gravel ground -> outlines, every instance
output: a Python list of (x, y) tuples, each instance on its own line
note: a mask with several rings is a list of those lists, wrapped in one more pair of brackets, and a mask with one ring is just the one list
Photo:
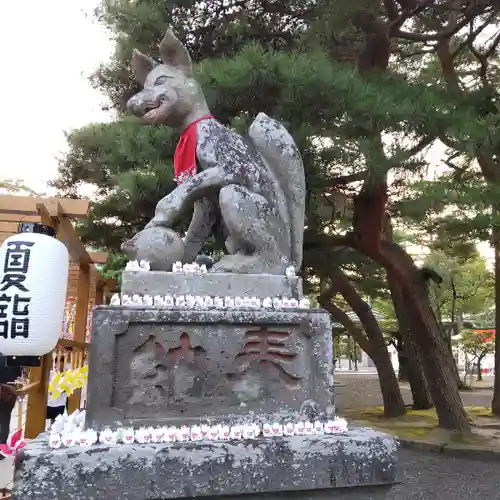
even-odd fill
[[(365, 408), (382, 405), (382, 400), (377, 376), (372, 374), (366, 374), (362, 373), (356, 374), (337, 372), (335, 375), (335, 382), (341, 385), (335, 388), (335, 402), (336, 408), (340, 411), (345, 408)], [(492, 390), (481, 390), (461, 392), (465, 406), (490, 406), (492, 398)], [(411, 404), (412, 399), (410, 389), (402, 386), (402, 394), (404, 399), (407, 404)]]
[(386, 500), (500, 500), (500, 462), (491, 462), (461, 458), (453, 458), (446, 455), (427, 453), (404, 449), (399, 452), (400, 458), (401, 483), (393, 487)]

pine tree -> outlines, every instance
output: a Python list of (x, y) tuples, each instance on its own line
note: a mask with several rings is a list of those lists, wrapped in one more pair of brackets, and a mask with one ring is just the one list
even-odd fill
[[(220, 120), (244, 131), (259, 110), (282, 120), (291, 131), (303, 154), (309, 191), (305, 245), (307, 273), (329, 279), (332, 270), (317, 264), (313, 256), (346, 247), (377, 264), (398, 287), (401, 303), (411, 321), (411, 338), (418, 347), (441, 426), (464, 431), (470, 429), (452, 372), (452, 363), (429, 299), (427, 279), (402, 246), (391, 239), (391, 228), (399, 216), (393, 208), (404, 186), (406, 173), (420, 171), (425, 165), (420, 155), (443, 131), (466, 144), (491, 137), (491, 117), (478, 123), (477, 100), (466, 99), (431, 81), (437, 74), (423, 54), (413, 65), (406, 52), (420, 50), (427, 40), (436, 43), (459, 32), (471, 19), (492, 14), (486, 1), (471, 13), (468, 6), (456, 12), (457, 26), (440, 27), (449, 12), (435, 1), (419, 5), (408, 2), (331, 1), (305, 2), (254, 1), (255, 12), (241, 8), (244, 2), (220, 2), (216, 8), (212, 2), (141, 0), (121, 0), (106, 4), (99, 16), (116, 34), (117, 47), (114, 59), (95, 74), (94, 82), (109, 94), (114, 109), (123, 114), (125, 100), (137, 90), (128, 63), (134, 46), (156, 58), (156, 45), (168, 23), (173, 23), (198, 62), (197, 72), (212, 110)], [(56, 186), (65, 194), (72, 194), (81, 181), (94, 185), (101, 200), (83, 233), (94, 245), (117, 249), (119, 242), (134, 233), (152, 214), (155, 202), (172, 187), (170, 170), (175, 134), (153, 128), (140, 128), (133, 120), (105, 126), (91, 126), (70, 136), (71, 153), (61, 164)], [(341, 192), (353, 201), (350, 217), (342, 207)], [(318, 199), (334, 205), (330, 216), (324, 214)], [(389, 181), (389, 172), (396, 174), (393, 182)], [(402, 27), (410, 24), (411, 33)]]
[[(426, 56), (410, 63), (414, 71), (433, 88), (446, 88), (450, 99), (454, 100), (457, 107), (467, 105), (471, 116), (469, 121), (438, 131), (437, 136), (448, 148), (448, 166), (452, 171), (446, 184), (456, 187), (453, 193), (461, 205), (471, 203), (474, 198), (486, 209), (478, 210), (476, 216), (469, 221), (462, 217), (462, 230), (465, 235), (475, 229), (484, 239), (484, 233), (490, 233), (495, 256), (496, 310), (496, 325), (500, 324), (500, 222), (498, 200), (500, 177), (498, 122), (498, 59), (500, 36), (497, 29), (499, 18), (499, 7), (496, 1), (464, 2), (459, 4), (432, 2), (426, 9), (420, 9), (411, 32), (398, 32), (400, 39), (410, 45), (400, 51), (403, 56), (411, 52)], [(495, 340), (495, 385), (492, 409), (494, 414), (500, 415), (500, 340)]]

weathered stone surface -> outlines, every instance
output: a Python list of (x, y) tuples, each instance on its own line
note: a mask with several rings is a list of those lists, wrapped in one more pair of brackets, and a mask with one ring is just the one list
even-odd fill
[(237, 420), (251, 412), (262, 419), (292, 416), (313, 409), (331, 411), (333, 378), (331, 325), (329, 315), (323, 310), (286, 310), (282, 311), (248, 310), (210, 310), (202, 311), (179, 309), (158, 310), (141, 307), (101, 306), (94, 309), (90, 355), (87, 412), (87, 425), (97, 429), (105, 426), (173, 424), (199, 422), (199, 418)]
[[(167, 269), (171, 269), (173, 263), (184, 260), (184, 243), (178, 234), (170, 229), (163, 227), (154, 227), (146, 229), (123, 244), (122, 249), (127, 256), (132, 260), (147, 260), (150, 264), (151, 270)], [(140, 237), (140, 243), (136, 243)]]
[(145, 272), (125, 271), (122, 275), (121, 293), (127, 294), (172, 295), (176, 295), (227, 296), (235, 297), (254, 296), (259, 298), (284, 296), (298, 299), (302, 298), (302, 280), (298, 277), (287, 278), (283, 275), (254, 275), (223, 273), (211, 273), (202, 275), (181, 273), (163, 272)]
[[(353, 429), (345, 436), (298, 436), (267, 439), (263, 438), (239, 443), (224, 443), (220, 442), (196, 444), (108, 446), (96, 445), (89, 449), (77, 448), (52, 450), (47, 446), (48, 437), (44, 435), (29, 443), (23, 451), (15, 476), (13, 500), (162, 500), (200, 496), (239, 495), (247, 493), (290, 492), (330, 489), (328, 499), (384, 498), (385, 489), (371, 490), (353, 487), (357, 486), (390, 485), (396, 481), (396, 459), (397, 443), (393, 437), (367, 429)], [(326, 498), (321, 494), (309, 492), (297, 498)], [(374, 496), (368, 496), (370, 490)]]
[[(262, 113), (257, 116), (246, 137), (228, 128), (211, 116), (202, 90), (194, 78), (191, 61), (187, 50), (169, 29), (160, 45), (162, 64), (158, 65), (141, 53), (135, 52), (132, 63), (138, 80), (144, 88), (129, 100), (127, 107), (147, 124), (165, 125), (189, 132), (182, 136), (181, 145), (193, 139), (196, 152), (195, 158), (187, 158), (189, 165), (198, 167), (198, 173), (181, 176), (179, 186), (157, 203), (155, 216), (146, 227), (147, 232), (138, 233), (133, 242), (123, 244), (130, 258), (141, 257), (156, 263), (162, 262), (161, 249), (151, 243), (151, 237), (147, 229), (158, 226), (171, 228), (182, 215), (193, 211), (193, 216), (184, 242), (186, 259), (191, 261), (211, 233), (221, 234), (229, 254), (214, 266), (213, 272), (232, 272), (250, 274), (281, 274), (288, 265), (301, 268), (305, 204), (305, 178), (302, 158), (294, 140), (282, 124)], [(185, 158), (180, 148), (178, 157)]]

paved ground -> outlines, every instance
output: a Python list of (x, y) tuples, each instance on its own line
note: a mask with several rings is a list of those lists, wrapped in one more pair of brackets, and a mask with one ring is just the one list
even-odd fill
[(432, 454), (410, 450), (400, 450), (400, 457), (401, 483), (393, 488), (387, 500), (500, 500), (500, 463), (463, 459), (455, 459), (444, 455)]
[[(336, 408), (340, 411), (345, 408), (365, 408), (383, 405), (377, 375), (370, 373), (360, 373), (336, 372), (335, 376), (335, 380), (338, 385), (335, 389), (335, 402)], [(491, 406), (492, 391), (487, 389), (481, 389), (479, 390), (462, 392), (462, 398), (466, 406)], [(403, 386), (402, 389), (403, 398), (407, 404), (411, 404), (411, 393), (408, 387)]]
[[(453, 458), (448, 456), (405, 449), (400, 451), (401, 483), (392, 489), (386, 500), (500, 500), (500, 463), (475, 460)], [(335, 379), (337, 384), (335, 402), (338, 410), (345, 408), (363, 408), (383, 405), (376, 374), (336, 372)], [(469, 406), (491, 406), (492, 391), (483, 389), (472, 392), (467, 391), (462, 393), (463, 402)], [(411, 394), (408, 388), (402, 387), (403, 396), (407, 404), (411, 403)], [(365, 500), (371, 500), (368, 495)]]

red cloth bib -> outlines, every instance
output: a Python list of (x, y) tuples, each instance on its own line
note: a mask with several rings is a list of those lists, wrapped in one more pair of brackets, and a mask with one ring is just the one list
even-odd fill
[(181, 136), (175, 151), (174, 158), (174, 165), (175, 179), (178, 184), (182, 183), (186, 178), (191, 177), (197, 174), (196, 154), (197, 138), (197, 123), (203, 120), (214, 118), (210, 115), (206, 115), (193, 122), (186, 128)]

